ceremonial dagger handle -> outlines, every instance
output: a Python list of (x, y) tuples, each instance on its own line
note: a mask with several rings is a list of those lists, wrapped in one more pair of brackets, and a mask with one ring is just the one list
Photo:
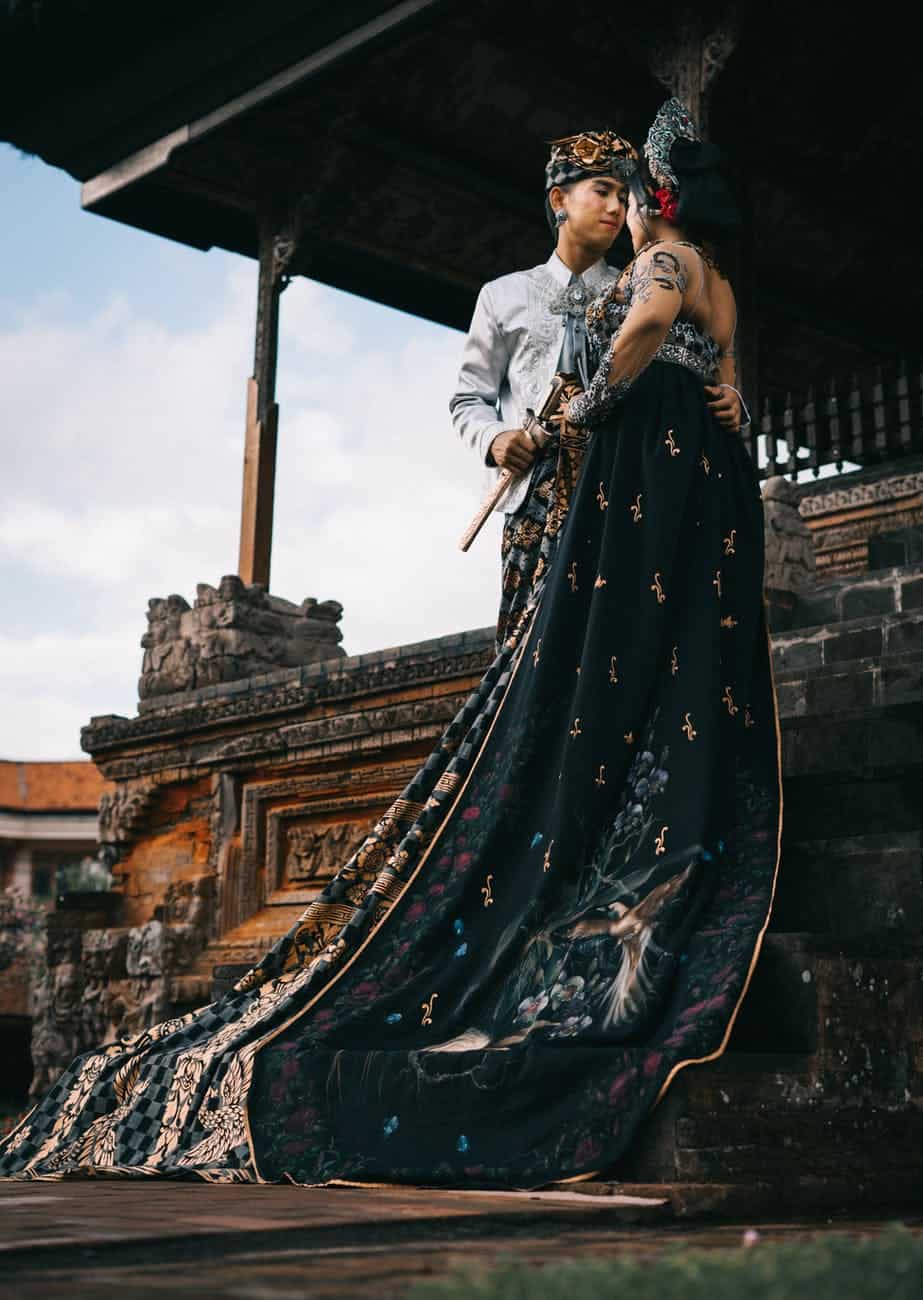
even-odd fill
[[(569, 375), (556, 374), (537, 415), (531, 408), (527, 408), (523, 429), (540, 451), (552, 435), (552, 431), (543, 423), (556, 413), (566, 386), (573, 377)], [(464, 552), (468, 550), (491, 514), (497, 508), (517, 477), (510, 469), (503, 469), (495, 485), (488, 493), (459, 542), (459, 549)]]

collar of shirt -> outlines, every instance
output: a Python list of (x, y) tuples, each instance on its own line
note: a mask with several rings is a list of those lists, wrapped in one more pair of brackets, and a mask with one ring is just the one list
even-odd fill
[[(602, 288), (603, 282), (609, 275), (611, 269), (603, 257), (596, 262), (580, 276), (591, 292)], [(554, 250), (545, 265), (545, 269), (560, 286), (564, 287), (569, 284), (574, 273), (563, 262)]]

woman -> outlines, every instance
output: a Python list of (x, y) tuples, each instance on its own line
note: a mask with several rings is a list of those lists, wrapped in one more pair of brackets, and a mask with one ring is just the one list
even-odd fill
[(542, 506), (533, 592), (481, 684), (409, 788), (290, 934), (224, 1000), (79, 1059), (0, 1149), (0, 1172), (41, 1178), (90, 1169), (235, 1181), (404, 1182), (524, 1188), (610, 1170), (679, 1069), (724, 1050), (768, 921), (777, 865), (780, 812), (777, 729), (761, 594), (762, 512), (754, 470), (740, 442), (721, 432), (709, 413), (702, 380), (730, 374), (734, 295), (713, 264), (687, 240), (683, 222), (728, 224), (724, 191), (685, 111), (673, 100), (659, 114), (645, 148), (650, 182), (634, 181), (630, 220), (638, 257), (588, 315), (600, 355), (599, 371), (531, 483)]

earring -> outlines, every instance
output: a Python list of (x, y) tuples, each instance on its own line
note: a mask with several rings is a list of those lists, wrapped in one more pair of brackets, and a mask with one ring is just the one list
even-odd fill
[(555, 224), (560, 228), (567, 221), (568, 217), (567, 213), (563, 208), (557, 210), (554, 215)]

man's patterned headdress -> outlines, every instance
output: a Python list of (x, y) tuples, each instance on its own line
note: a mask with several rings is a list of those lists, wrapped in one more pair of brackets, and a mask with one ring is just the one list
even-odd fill
[(595, 175), (604, 175), (627, 181), (636, 169), (638, 155), (631, 143), (613, 132), (607, 130), (598, 132), (586, 132), (551, 141), (551, 153), (546, 168), (546, 193), (556, 186), (564, 185)]
[(671, 152), (676, 141), (680, 139), (698, 143), (701, 138), (697, 128), (687, 108), (677, 98), (671, 98), (661, 106), (651, 126), (643, 149), (652, 177), (659, 185), (675, 190), (679, 187), (679, 181), (671, 163)]

